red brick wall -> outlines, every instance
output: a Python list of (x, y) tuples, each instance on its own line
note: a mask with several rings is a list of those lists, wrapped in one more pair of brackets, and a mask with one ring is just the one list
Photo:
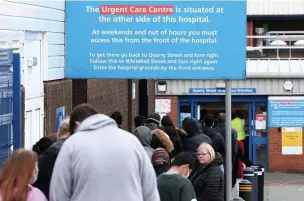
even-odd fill
[[(278, 172), (304, 172), (304, 155), (282, 155), (282, 139), (281, 132), (279, 132), (277, 128), (269, 128), (268, 131), (268, 153), (269, 171)], [(304, 137), (303, 139), (303, 145), (304, 143)]]
[(179, 125), (178, 124), (178, 96), (156, 96), (155, 100), (156, 99), (170, 99), (171, 101), (171, 112), (168, 114), (171, 118), (175, 126)]
[(44, 108), (45, 112), (44, 125), (45, 136), (56, 132), (56, 108), (58, 107), (65, 106), (65, 111), (66, 115), (69, 115), (72, 109), (72, 80), (64, 79), (66, 80), (57, 80), (44, 82)]

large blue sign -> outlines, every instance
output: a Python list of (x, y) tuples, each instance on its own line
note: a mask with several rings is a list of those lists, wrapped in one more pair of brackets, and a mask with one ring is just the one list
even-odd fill
[(268, 127), (304, 127), (304, 97), (269, 97), (268, 102), (268, 114), (267, 112), (268, 120)]
[[(196, 93), (199, 94), (225, 94), (225, 89), (217, 88), (190, 88), (189, 91), (190, 94)], [(231, 91), (232, 94), (255, 94), (256, 92), (256, 88), (232, 88)]]
[(245, 79), (246, 71), (246, 0), (224, 1), (186, 1), (73, 1), (66, 1), (66, 78), (99, 78), (168, 79)]

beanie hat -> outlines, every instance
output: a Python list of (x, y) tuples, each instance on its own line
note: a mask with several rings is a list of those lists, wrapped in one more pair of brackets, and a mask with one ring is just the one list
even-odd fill
[(152, 121), (158, 124), (160, 124), (161, 118), (159, 114), (157, 113), (152, 113), (154, 114), (150, 114), (147, 119), (147, 121)]
[(156, 149), (155, 149), (152, 155), (152, 162), (153, 166), (166, 164), (170, 164), (170, 160), (168, 152), (164, 149), (162, 148), (158, 148)]

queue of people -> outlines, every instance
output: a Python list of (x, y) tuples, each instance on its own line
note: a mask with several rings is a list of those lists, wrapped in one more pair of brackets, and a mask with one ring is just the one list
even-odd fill
[[(141, 115), (134, 118), (135, 130), (131, 133), (121, 129), (122, 115), (118, 112), (113, 113), (110, 117), (99, 113), (95, 108), (88, 104), (82, 104), (75, 107), (69, 117), (61, 123), (59, 131), (53, 139), (44, 137), (33, 147), (33, 151), (22, 149), (15, 151), (6, 162), (0, 174), (0, 201), (44, 201), (48, 200), (53, 201), (113, 200), (120, 201), (225, 201), (225, 128), (225, 115), (221, 113), (218, 117), (218, 127), (214, 128), (215, 119), (208, 113), (202, 121), (192, 118), (185, 118), (180, 129), (174, 125), (170, 116), (161, 117), (156, 113), (149, 115), (147, 119)], [(237, 140), (237, 132), (233, 130), (232, 141), (233, 187), (237, 183), (237, 179), (240, 179), (244, 164), (252, 165), (251, 161), (245, 157), (242, 149), (242, 141)]]

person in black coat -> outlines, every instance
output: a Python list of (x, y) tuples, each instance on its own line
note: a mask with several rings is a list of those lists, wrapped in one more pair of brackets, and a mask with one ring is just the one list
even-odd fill
[(68, 118), (61, 122), (60, 129), (58, 136), (58, 140), (47, 149), (42, 156), (41, 161), (38, 162), (39, 171), (37, 179), (33, 186), (41, 190), (48, 199), (49, 195), (49, 192), (50, 184), (54, 166), (58, 155), (61, 148), (65, 140), (70, 136), (69, 127), (69, 118)]
[(190, 119), (185, 120), (183, 124), (183, 127), (185, 131), (187, 134), (187, 139), (185, 139), (184, 144), (184, 149), (186, 150), (195, 156), (197, 149), (200, 145), (201, 144), (205, 142), (205, 143), (212, 144), (212, 140), (206, 135), (203, 132), (202, 124), (197, 120), (193, 118), (188, 118)]
[[(237, 141), (237, 133), (235, 129), (231, 128), (231, 144), (232, 150), (231, 148), (232, 154), (231, 152), (232, 160), (232, 188), (236, 183), (238, 172), (238, 153), (239, 153)], [(217, 121), (218, 121), (217, 127), (214, 128), (215, 132), (220, 133), (226, 142), (226, 120), (225, 113), (219, 113), (217, 117)]]
[(220, 133), (218, 133), (213, 129), (214, 123), (215, 122), (213, 116), (209, 114), (205, 116), (204, 122), (205, 126), (203, 129), (204, 134), (208, 135), (212, 141), (212, 146), (215, 152), (219, 152), (222, 156), (224, 158), (225, 158), (226, 146), (225, 141), (223, 137)]
[(224, 201), (225, 183), (223, 168), (224, 161), (220, 153), (214, 152), (214, 150), (208, 143), (203, 143), (198, 149), (197, 156), (201, 165), (194, 175), (190, 179), (193, 185), (197, 199), (199, 201)]
[(172, 141), (174, 148), (174, 150), (170, 153), (170, 157), (171, 159), (173, 158), (179, 153), (183, 151), (183, 147), (181, 141), (181, 140), (175, 127), (170, 116), (167, 115), (163, 117), (161, 121), (161, 125), (163, 126), (164, 130), (165, 133), (169, 136), (171, 141)]

